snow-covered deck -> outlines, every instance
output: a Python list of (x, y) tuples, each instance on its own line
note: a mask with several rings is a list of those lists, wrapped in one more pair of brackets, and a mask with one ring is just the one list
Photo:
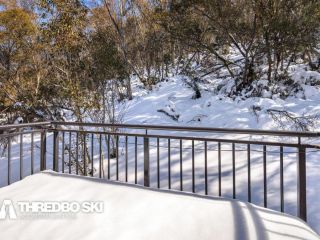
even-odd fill
[(271, 210), (258, 207), (252, 204), (230, 199), (207, 197), (179, 192), (162, 190), (148, 189), (135, 185), (107, 181), (93, 178), (48, 172), (43, 172), (28, 177), (7, 187), (0, 188), (0, 204), (5, 199), (9, 199), (15, 202), (20, 201), (104, 201), (104, 213), (77, 213), (75, 217), (41, 218), (22, 219), (8, 220), (0, 220), (0, 239), (102, 239), (203, 239), (257, 239), (261, 240), (268, 239), (319, 239), (318, 235), (306, 224), (298, 218)]

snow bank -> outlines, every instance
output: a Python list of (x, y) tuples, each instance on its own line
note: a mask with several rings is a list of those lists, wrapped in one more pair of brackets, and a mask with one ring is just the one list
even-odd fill
[(314, 232), (302, 221), (297, 218), (236, 200), (230, 200), (222, 198), (212, 198), (177, 192), (170, 192), (163, 190), (147, 190), (137, 186), (69, 175), (59, 174), (51, 172), (45, 172), (28, 177), (21, 181), (0, 189), (0, 203), (5, 199), (10, 199), (14, 201), (87, 201), (91, 200), (104, 202), (104, 213), (92, 213), (88, 214), (78, 213), (75, 218), (12, 220), (0, 220), (1, 239), (120, 239), (244, 239), (319, 239), (318, 235)]
[[(136, 124), (158, 124), (204, 126), (210, 127), (241, 128), (283, 130), (279, 124), (267, 113), (270, 109), (287, 111), (298, 117), (314, 117), (313, 126), (310, 126), (310, 130), (320, 130), (320, 109), (319, 105), (320, 101), (320, 87), (301, 84), (302, 91), (296, 94), (301, 95), (300, 98), (291, 96), (284, 100), (274, 95), (269, 97), (254, 97), (243, 99), (239, 97), (235, 99), (229, 98), (224, 95), (215, 92), (216, 84), (215, 80), (210, 81), (201, 84), (201, 91), (202, 97), (198, 99), (192, 99), (194, 92), (186, 83), (186, 76), (175, 76), (157, 84), (151, 92), (144, 89), (136, 81), (133, 85), (133, 91), (134, 97), (132, 101), (126, 102), (126, 110), (124, 113), (124, 122)], [(282, 119), (283, 123), (287, 130), (297, 130), (291, 122)], [(174, 121), (168, 114), (173, 116), (178, 116), (178, 120)], [(166, 115), (162, 110), (167, 111)]]

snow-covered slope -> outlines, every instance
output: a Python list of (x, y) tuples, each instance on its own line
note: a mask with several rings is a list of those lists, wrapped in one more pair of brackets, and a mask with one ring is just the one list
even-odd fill
[(104, 201), (104, 211), (100, 213), (77, 213), (74, 218), (65, 217), (54, 220), (48, 216), (44, 218), (33, 218), (26, 220), (0, 220), (1, 239), (91, 239), (170, 239), (215, 239), (257, 239), (261, 240), (268, 239), (272, 240), (299, 239), (319, 239), (319, 236), (300, 220), (294, 217), (239, 201), (220, 198), (199, 197), (195, 195), (176, 192), (170, 192), (163, 190), (147, 190), (138, 186), (109, 182), (101, 180), (61, 174), (47, 172), (34, 175), (12, 185), (0, 189), (0, 202), (5, 199), (10, 199), (15, 202), (24, 200), (33, 201), (91, 201)]
[[(291, 116), (308, 125), (308, 130), (320, 131), (320, 88), (311, 82), (320, 81), (320, 73), (308, 71), (301, 67), (295, 66), (296, 70), (291, 73), (291, 77), (299, 86), (299, 90), (286, 99), (265, 92), (264, 97), (238, 97), (228, 98), (224, 92), (228, 92), (229, 80), (207, 78), (200, 86), (202, 97), (198, 99), (192, 99), (194, 92), (186, 83), (188, 79), (184, 76), (169, 77), (166, 81), (158, 83), (152, 90), (146, 90), (139, 82), (134, 82), (134, 100), (126, 102), (126, 109), (123, 122), (139, 124), (154, 124), (188, 126), (199, 126), (227, 128), (245, 128), (270, 130), (299, 130), (292, 120), (278, 115), (280, 122), (275, 120), (268, 112), (270, 110), (287, 111)], [(320, 183), (320, 172), (319, 151), (309, 151), (307, 155), (307, 180), (308, 222), (316, 231), (320, 233)], [(296, 184), (297, 155), (293, 153), (285, 157), (285, 195), (286, 207), (285, 212), (295, 215), (297, 198), (296, 191)], [(269, 197), (275, 201), (273, 206), (267, 206), (278, 210), (279, 194), (278, 190), (279, 182), (279, 160), (278, 149), (273, 149), (274, 153), (268, 153), (268, 172), (271, 168), (267, 182), (273, 186), (269, 193)], [(256, 172), (254, 180), (259, 182), (262, 175), (261, 168), (262, 155), (256, 155), (256, 162), (252, 163)], [(226, 149), (223, 158), (223, 163), (231, 169), (231, 157)], [(246, 166), (246, 155), (237, 151), (237, 163), (242, 162)], [(319, 143), (320, 139), (303, 139), (307, 142), (311, 140), (315, 143)], [(246, 173), (241, 177), (238, 172), (237, 178), (246, 181)], [(256, 191), (261, 193), (262, 185), (258, 183)], [(191, 162), (190, 153), (183, 158)], [(246, 193), (246, 189), (238, 189), (240, 194)], [(215, 162), (218, 156), (208, 156)], [(221, 137), (239, 137), (234, 135), (225, 135)], [(216, 91), (218, 84), (223, 86), (220, 90)], [(217, 166), (209, 170), (214, 172)], [(216, 177), (213, 177), (212, 182), (217, 181)], [(162, 159), (166, 161), (166, 155)], [(232, 185), (224, 185), (229, 188)], [(259, 199), (258, 193), (255, 199)]]
[[(306, 85), (301, 83), (302, 90), (290, 97), (284, 100), (276, 96), (268, 97), (234, 98), (236, 99), (229, 98), (224, 94), (216, 93), (213, 89), (218, 80), (213, 81), (208, 81), (201, 85), (202, 92), (202, 97), (198, 99), (192, 99), (194, 92), (186, 83), (186, 77), (182, 76), (170, 77), (165, 81), (157, 84), (152, 91), (145, 90), (140, 84), (134, 83), (134, 99), (126, 103), (127, 110), (124, 113), (124, 122), (129, 123), (168, 124), (175, 125), (186, 125), (216, 127), (235, 128), (274, 129), (281, 129), (281, 127), (291, 130), (297, 130), (290, 120), (282, 119), (283, 127), (270, 116), (267, 110), (282, 110), (287, 111), (294, 117), (305, 117), (310, 118), (311, 125), (309, 130), (320, 130), (320, 124), (318, 120), (320, 115), (320, 89), (316, 86)], [(313, 72), (312, 76), (320, 79), (320, 75)], [(168, 114), (177, 119), (173, 120)], [(299, 79), (299, 76), (294, 77)]]

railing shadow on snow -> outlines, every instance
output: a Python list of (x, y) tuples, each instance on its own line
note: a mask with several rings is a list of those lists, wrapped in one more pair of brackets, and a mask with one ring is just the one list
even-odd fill
[[(274, 201), (270, 201), (270, 189), (274, 184), (274, 174), (279, 175), (279, 210), (284, 213), (285, 207), (285, 192), (284, 185), (287, 180), (284, 171), (293, 163), (287, 164), (284, 160), (284, 156), (296, 154), (296, 163), (297, 169), (295, 179), (297, 186), (296, 196), (297, 216), (307, 222), (307, 193), (306, 174), (307, 150), (316, 151), (320, 149), (319, 145), (307, 143), (306, 139), (315, 139), (319, 137), (320, 133), (316, 132), (277, 131), (245, 129), (234, 129), (172, 126), (117, 124), (84, 123), (72, 122), (41, 122), (27, 124), (5, 125), (0, 126), (2, 147), (6, 150), (5, 160), (1, 161), (0, 176), (6, 176), (6, 186), (38, 171), (49, 169), (59, 172), (110, 179), (142, 185), (145, 187), (164, 188), (216, 196), (222, 196), (254, 202), (258, 199), (263, 201), (262, 206), (274, 208)], [(254, 175), (257, 164), (261, 165), (261, 175), (262, 187), (257, 187)], [(270, 156), (276, 154), (272, 158), (273, 163), (279, 164), (279, 168), (269, 176)], [(228, 187), (223, 184), (226, 178), (229, 183)], [(227, 171), (225, 165), (227, 160), (229, 164)], [(213, 184), (217, 191), (213, 193)], [(227, 153), (229, 160), (224, 158)], [(256, 138), (261, 136), (260, 141)], [(200, 158), (202, 166), (199, 165)], [(256, 156), (257, 151), (260, 155)]]

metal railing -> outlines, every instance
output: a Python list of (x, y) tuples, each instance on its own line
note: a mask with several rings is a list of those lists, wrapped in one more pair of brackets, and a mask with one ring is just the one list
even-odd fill
[[(231, 148), (231, 168), (232, 189), (230, 194), (234, 199), (238, 198), (237, 183), (236, 154), (241, 151), (246, 153), (247, 189), (247, 201), (252, 203), (252, 179), (251, 170), (253, 146), (261, 146), (263, 182), (263, 206), (268, 208), (268, 179), (267, 172), (268, 164), (267, 160), (268, 148), (279, 148), (280, 211), (284, 212), (285, 205), (284, 196), (284, 148), (295, 149), (297, 154), (297, 201), (298, 217), (307, 221), (307, 196), (306, 173), (307, 149), (319, 150), (319, 145), (307, 143), (302, 140), (319, 138), (320, 133), (315, 132), (275, 131), (213, 128), (148, 125), (114, 124), (84, 123), (72, 122), (45, 122), (37, 123), (10, 125), (0, 125), (0, 143), (6, 153), (0, 162), (3, 166), (6, 158), (6, 167), (1, 168), (0, 176), (7, 175), (6, 186), (14, 181), (13, 173), (20, 175), (15, 180), (21, 179), (25, 176), (36, 172), (35, 168), (37, 164), (40, 171), (51, 168), (55, 171), (80, 175), (111, 179), (112, 172), (112, 165), (111, 161), (115, 162), (115, 180), (119, 180), (119, 166), (120, 150), (124, 152), (124, 173), (125, 177), (123, 181), (128, 182), (129, 167), (129, 152), (133, 153), (134, 172), (134, 183), (138, 184), (138, 177), (140, 173), (138, 167), (138, 146), (143, 146), (143, 186), (150, 187), (151, 172), (150, 167), (151, 163), (156, 166), (155, 179), (157, 188), (164, 187), (172, 190), (172, 158), (176, 155), (179, 165), (177, 177), (180, 191), (187, 191), (184, 187), (185, 172), (183, 155), (186, 149), (191, 150), (191, 173), (190, 180), (192, 192), (197, 194), (196, 185), (197, 180), (195, 163), (196, 151), (200, 149), (203, 154), (204, 186), (204, 194), (209, 195), (209, 175), (208, 164), (212, 161), (217, 161), (217, 168), (218, 196), (222, 196), (223, 161), (222, 156), (222, 144), (228, 144)], [(165, 147), (167, 155), (167, 169), (165, 174), (167, 178), (167, 186), (161, 186), (161, 175), (163, 171), (160, 161), (164, 161), (160, 157), (161, 140), (166, 142)], [(28, 135), (30, 150), (28, 171), (25, 170), (26, 158), (24, 137)], [(212, 144), (216, 144), (217, 159), (208, 158), (208, 153)], [(15, 139), (15, 147), (19, 149), (19, 156), (12, 160), (12, 143)], [(150, 148), (156, 149), (155, 154), (156, 162), (150, 162)], [(19, 161), (19, 169), (18, 174), (12, 170), (13, 161)], [(253, 135), (268, 138), (263, 140), (251, 139)], [(239, 145), (246, 146), (240, 150), (235, 148)], [(234, 136), (244, 135), (240, 140)], [(289, 141), (284, 141), (284, 137), (290, 138)], [(35, 155), (35, 149), (38, 149), (39, 154)], [(187, 141), (191, 147), (185, 147)], [(52, 154), (52, 161), (47, 157)], [(277, 137), (273, 142), (269, 139)], [(171, 154), (173, 150), (177, 150), (175, 154)], [(132, 150), (127, 149), (130, 144)], [(199, 143), (195, 148), (195, 142)], [(198, 147), (200, 141), (201, 149)], [(222, 136), (221, 133), (228, 134)], [(107, 159), (105, 163), (105, 154)]]

